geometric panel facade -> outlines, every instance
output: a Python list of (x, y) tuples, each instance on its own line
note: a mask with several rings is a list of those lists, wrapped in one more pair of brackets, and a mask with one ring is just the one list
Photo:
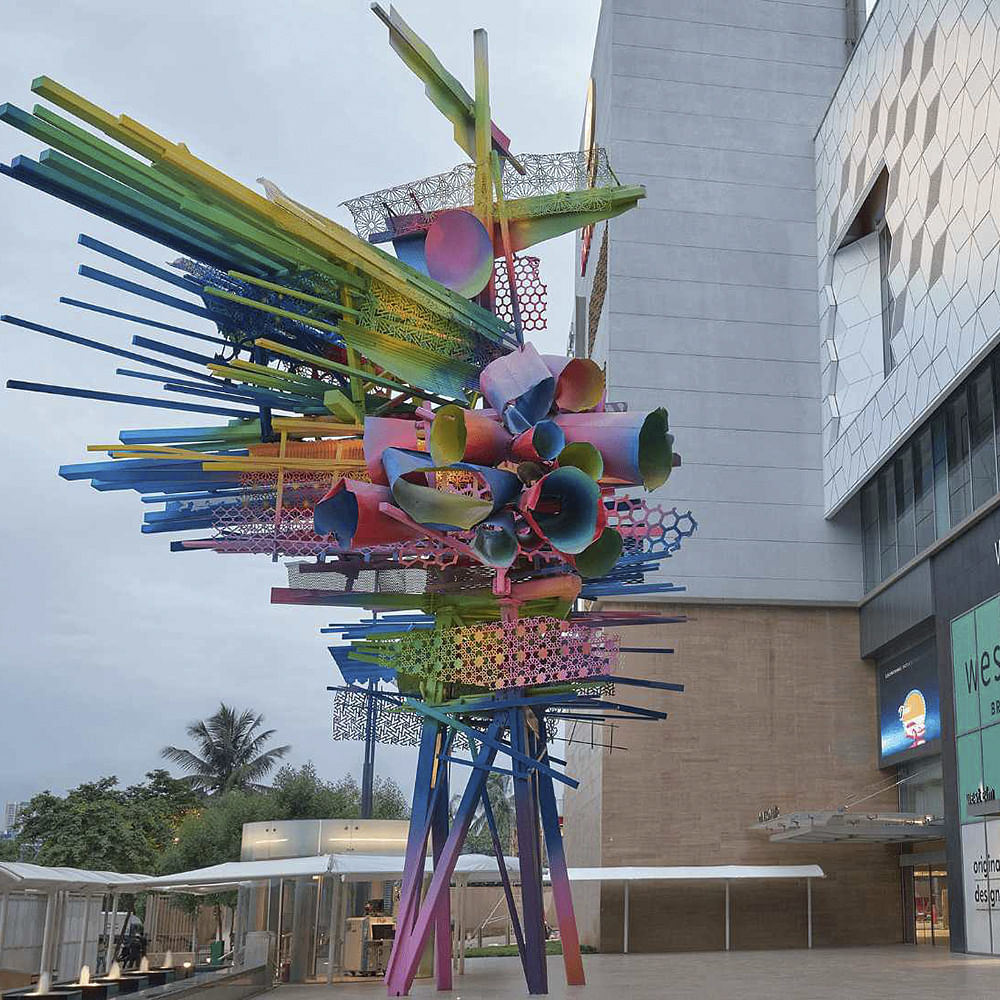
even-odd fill
[[(838, 417), (828, 404), (824, 414), (824, 505), (828, 514), (840, 508), (998, 337), (1000, 325), (997, 273), (1000, 260), (1000, 186), (997, 167), (1000, 137), (1000, 5), (984, 0), (883, 0), (875, 8), (815, 139), (821, 328), (828, 337), (835, 322), (831, 290), (836, 252), (843, 232), (884, 165), (889, 177), (885, 216), (891, 236), (888, 281), (892, 304), (891, 335), (895, 367), (874, 389), (858, 413)], [(829, 350), (822, 352), (823, 382), (828, 394), (835, 392), (837, 358)], [(881, 331), (872, 326), (871, 334), (881, 346)]]
[(833, 258), (832, 290), (836, 305), (833, 336), (836, 362), (833, 390), (840, 421), (845, 426), (862, 410), (884, 379), (880, 233), (872, 233), (841, 248)]

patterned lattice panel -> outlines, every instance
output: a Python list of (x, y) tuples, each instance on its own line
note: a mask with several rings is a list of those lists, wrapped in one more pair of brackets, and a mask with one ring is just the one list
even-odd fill
[(424, 677), (437, 682), (469, 684), (489, 689), (500, 689), (550, 683), (563, 683), (611, 673), (617, 663), (618, 637), (587, 626), (546, 617), (535, 617), (500, 623), (482, 623), (466, 627), (437, 629), (411, 633), (402, 638), (390, 640), (369, 639), (364, 644), (365, 651), (377, 653), (383, 664), (401, 673)]

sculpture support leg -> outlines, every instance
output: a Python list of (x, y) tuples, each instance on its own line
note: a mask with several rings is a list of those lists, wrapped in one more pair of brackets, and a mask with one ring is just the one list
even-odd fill
[[(496, 754), (495, 748), (484, 744), (476, 755), (473, 769), (423, 902), (412, 928), (407, 927), (401, 935), (398, 929), (392, 970), (386, 975), (389, 996), (407, 996), (418, 967), (420, 958), (436, 917), (441, 895), (450, 891), (451, 877), (474, 814), (490, 766)], [(500, 719), (495, 719), (487, 734), (491, 743), (501, 726)]]
[[(450, 893), (444, 892), (437, 905), (434, 924), (435, 944), (434, 967), (437, 990), (442, 991), (452, 990), (451, 939), (451, 920)], [(431, 830), (432, 852), (435, 870), (438, 866), (448, 835), (448, 776), (447, 763), (438, 761), (433, 780), (436, 790), (431, 818)]]
[[(525, 943), (525, 973), (529, 995), (547, 994), (547, 977), (538, 818), (537, 772), (515, 761), (514, 776), (514, 797), (520, 871), (524, 939)], [(511, 744), (515, 749), (531, 755), (531, 736), (528, 726), (526, 710), (518, 709), (510, 713)]]
[(497, 859), (500, 877), (504, 891), (512, 928), (514, 933), (522, 966), (525, 964), (525, 945), (509, 875), (507, 870), (503, 847), (500, 841), (497, 825), (487, 793), (484, 788), (482, 799), (484, 813), (491, 836), (495, 855)]
[(428, 829), (429, 812), (433, 790), (432, 779), (439, 742), (439, 724), (431, 719), (423, 723), (411, 809), (410, 823), (397, 916), (396, 937), (387, 966), (385, 980), (388, 984), (397, 960), (400, 943), (412, 927), (417, 912), (424, 875), (424, 862)]
[(557, 805), (552, 780), (548, 775), (539, 774), (538, 781), (540, 813), (547, 851), (550, 877), (560, 933), (567, 985), (582, 986), (586, 983), (583, 967), (564, 846), (559, 826)]

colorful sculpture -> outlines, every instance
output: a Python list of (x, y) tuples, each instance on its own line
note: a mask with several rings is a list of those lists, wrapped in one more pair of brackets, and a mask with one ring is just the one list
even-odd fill
[[(215, 324), (212, 335), (89, 302), (63, 298), (64, 303), (157, 331), (133, 336), (130, 350), (8, 315), (4, 322), (126, 360), (120, 376), (160, 384), (168, 396), (143, 396), (11, 380), (8, 387), (229, 418), (199, 427), (123, 430), (118, 443), (90, 445), (106, 460), (60, 468), (64, 479), (87, 479), (95, 489), (142, 493), (144, 533), (201, 530), (206, 537), (173, 541), (170, 548), (306, 558), (288, 565), (289, 587), (272, 590), (271, 602), (366, 609), (370, 617), (329, 626), (351, 644), (330, 647), (346, 683), (335, 691), (335, 736), (379, 741), (419, 745), (406, 866), (387, 981), (390, 996), (407, 994), (432, 931), (439, 989), (451, 988), (449, 884), (475, 810), (483, 808), (499, 859), (504, 856), (484, 786), (489, 771), (514, 775), (522, 920), (503, 864), (504, 884), (529, 993), (546, 993), (541, 840), (544, 835), (569, 984), (584, 983), (553, 782), (576, 785), (549, 748), (566, 726), (585, 725), (613, 740), (614, 719), (660, 720), (665, 713), (620, 702), (618, 687), (683, 688), (619, 675), (617, 628), (680, 620), (657, 612), (585, 610), (580, 601), (680, 589), (643, 580), (695, 530), (695, 520), (628, 492), (660, 488), (679, 464), (663, 409), (637, 414), (606, 402), (603, 371), (590, 360), (542, 356), (523, 338), (524, 328), (544, 325), (544, 293), (536, 259), (520, 252), (546, 239), (609, 218), (635, 206), (645, 191), (618, 183), (603, 152), (516, 156), (490, 116), (486, 32), (474, 32), (475, 93), (469, 94), (397, 14), (374, 7), (395, 49), (454, 128), (455, 140), (472, 161), (444, 175), (349, 201), (359, 236), (295, 201), (268, 180), (259, 195), (126, 115), (113, 115), (44, 76), (31, 89), (91, 129), (45, 108), (0, 107), (0, 119), (51, 146), (36, 161), (19, 156), (1, 172), (159, 243), (182, 255), (166, 268), (84, 235), (80, 245), (139, 274), (128, 279), (88, 265), (79, 268), (87, 278)], [(455, 817), (448, 815), (449, 765), (471, 767)], [(428, 838), (435, 862), (430, 886), (421, 891)], [(172, 288), (169, 293), (144, 283), (150, 277)]]

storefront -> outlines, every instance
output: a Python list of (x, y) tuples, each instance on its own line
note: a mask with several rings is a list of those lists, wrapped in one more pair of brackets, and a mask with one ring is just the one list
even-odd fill
[(883, 766), (896, 768), (901, 810), (944, 814), (945, 843), (942, 849), (901, 857), (906, 938), (918, 944), (947, 944), (955, 951), (1000, 955), (1000, 767), (1000, 503), (994, 501), (966, 519), (928, 551), (924, 559), (874, 593), (862, 608), (862, 653), (875, 660), (879, 686), (878, 705)]

